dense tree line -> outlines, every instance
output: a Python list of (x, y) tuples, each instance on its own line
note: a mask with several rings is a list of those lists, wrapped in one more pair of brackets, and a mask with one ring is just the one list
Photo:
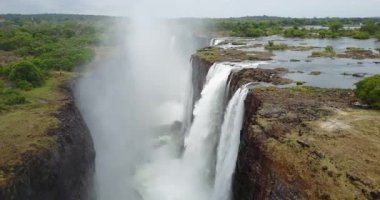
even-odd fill
[[(249, 17), (241, 18), (219, 19), (208, 19), (208, 25), (210, 32), (221, 32), (230, 36), (251, 37), (256, 37), (272, 35), (282, 35), (286, 37), (315, 38), (326, 38), (349, 37), (357, 39), (367, 39), (374, 36), (380, 40), (380, 18), (309, 18), (311, 19), (303, 18), (298, 19), (290, 18), (268, 17), (264, 16), (262, 17)], [(344, 28), (344, 26), (359, 26), (359, 29)], [(306, 27), (308, 26), (319, 26), (317, 27)]]
[(100, 16), (62, 15), (0, 15), (0, 54), (9, 53), (18, 57), (11, 62), (0, 62), (0, 111), (1, 109), (1, 104), (8, 105), (23, 103), (23, 98), (17, 90), (29, 90), (43, 85), (51, 70), (56, 70), (71, 71), (76, 67), (90, 62), (94, 55), (94, 46), (98, 45), (102, 39), (103, 33), (106, 28), (112, 22), (111, 18)]

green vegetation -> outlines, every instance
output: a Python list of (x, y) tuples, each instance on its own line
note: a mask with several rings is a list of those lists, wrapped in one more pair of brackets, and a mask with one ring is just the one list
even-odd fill
[(76, 74), (71, 71), (75, 68), (90, 62), (94, 55), (95, 47), (106, 45), (113, 45), (111, 38), (104, 33), (108, 28), (109, 23), (113, 23), (108, 17), (67, 15), (0, 15), (0, 63), (0, 190), (9, 187), (17, 174), (16, 169), (29, 166), (25, 165), (25, 154), (28, 158), (37, 157), (56, 148), (58, 143), (55, 135), (48, 134), (48, 130), (59, 127), (61, 122), (57, 118), (55, 114), (71, 101), (61, 87), (73, 78)]
[(195, 57), (200, 59), (200, 60), (212, 63), (223, 61), (233, 61), (252, 60), (270, 60), (273, 55), (271, 52), (260, 51), (254, 52), (247, 52), (235, 49), (225, 49), (214, 47), (207, 47), (205, 48), (199, 49), (195, 55)]
[(313, 71), (308, 74), (311, 75), (317, 76), (321, 74), (321, 72), (319, 71)]
[(90, 62), (94, 55), (94, 47), (100, 44), (104, 37), (104, 32), (109, 21), (106, 17), (91, 16), (59, 15), (0, 15), (3, 20), (0, 25), (0, 108), (3, 108), (28, 102), (19, 90), (29, 91), (43, 86), (53, 71), (71, 71), (76, 67)]
[[(221, 35), (247, 37), (257, 37), (273, 35), (282, 35), (286, 37), (313, 38), (326, 38), (349, 37), (360, 39), (366, 39), (372, 37), (377, 37), (377, 34), (380, 34), (380, 18), (315, 18), (311, 19), (303, 18), (285, 18), (264, 16), (262, 17), (248, 17), (240, 18), (218, 19), (210, 19), (207, 21), (209, 30), (213, 33)], [(353, 25), (358, 26), (362, 24), (360, 28), (354, 29), (350, 29), (344, 28), (344, 25)]]
[(13, 90), (7, 90), (1, 93), (0, 94), (0, 107), (15, 105), (22, 104), (26, 103), (26, 97), (18, 92)]
[(32, 63), (28, 61), (21, 61), (12, 66), (9, 76), (9, 79), (16, 83), (17, 87), (18, 86), (22, 85), (24, 87), (28, 85), (35, 87), (41, 86), (44, 82), (42, 74), (38, 68)]
[(355, 91), (355, 95), (359, 98), (364, 102), (377, 109), (380, 109), (380, 75), (376, 75), (367, 78), (357, 83)]
[(272, 41), (268, 41), (268, 43), (269, 44), (265, 45), (265, 49), (268, 50), (272, 50), (270, 51), (277, 50), (286, 50), (288, 47), (288, 45), (284, 44), (276, 44)]
[(316, 51), (312, 52), (312, 55), (310, 56), (315, 57), (332, 57), (336, 56), (336, 53), (333, 47), (332, 46), (328, 46), (326, 47), (325, 47), (324, 51)]
[(300, 62), (302, 60), (291, 58), (293, 59), (288, 60), (291, 62)]
[(342, 28), (343, 30), (343, 24), (342, 22), (337, 20), (338, 21), (333, 21), (329, 23), (328, 22), (328, 26), (331, 31), (336, 33), (337, 32), (341, 30)]
[(310, 37), (309, 32), (309, 31), (305, 29), (306, 28), (301, 29), (297, 27), (292, 27), (294, 28), (286, 29), (283, 33), (285, 37), (296, 37), (303, 38)]
[(359, 32), (355, 32), (352, 36), (353, 38), (358, 39), (368, 39), (370, 38), (370, 34), (368, 32), (358, 31)]

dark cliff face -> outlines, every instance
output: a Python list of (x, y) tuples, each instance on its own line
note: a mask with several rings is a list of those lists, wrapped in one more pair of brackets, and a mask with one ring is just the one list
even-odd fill
[(199, 99), (201, 95), (201, 92), (203, 88), (206, 78), (208, 71), (213, 64), (207, 61), (201, 59), (197, 56), (192, 56), (192, 75), (193, 95), (193, 106)]
[(58, 145), (54, 148), (41, 150), (37, 156), (31, 152), (27, 152), (22, 155), (23, 164), (17, 168), (14, 178), (9, 186), (0, 192), (0, 199), (13, 200), (75, 200), (88, 198), (92, 188), (92, 180), (94, 169), (94, 165), (95, 153), (92, 140), (90, 133), (75, 104), (69, 84), (62, 86), (62, 90), (67, 94), (67, 103), (59, 111), (54, 114), (60, 121), (58, 128), (51, 129), (47, 132), (52, 138), (56, 139)]
[[(351, 90), (335, 89), (327, 89), (308, 87), (282, 88), (260, 87), (262, 88), (251, 89), (245, 101), (245, 115), (233, 185), (234, 199), (239, 200), (270, 199), (378, 199), (379, 191), (375, 181), (367, 181), (377, 179), (376, 171), (368, 170), (377, 165), (371, 161), (362, 161), (363, 157), (369, 158), (364, 153), (355, 153), (359, 149), (367, 149), (367, 152), (374, 151), (374, 143), (364, 137), (362, 130), (369, 128), (364, 123), (369, 123), (371, 127), (376, 126), (372, 118), (372, 114), (379, 116), (376, 111), (353, 109), (352, 105), (357, 100)], [(366, 117), (361, 123), (351, 123), (349, 127), (345, 125), (356, 119)], [(375, 138), (376, 131), (368, 131), (371, 141)], [(366, 139), (365, 143), (359, 142)]]
[(285, 182), (282, 178), (281, 172), (276, 171), (275, 167), (271, 159), (271, 155), (266, 153), (265, 149), (264, 149), (267, 138), (264, 134), (257, 135), (251, 134), (257, 127), (253, 125), (256, 124), (255, 117), (262, 103), (253, 93), (249, 93), (245, 101), (245, 114), (243, 128), (241, 132), (241, 140), (233, 184), (233, 195), (235, 200), (273, 199), (299, 199), (303, 196), (299, 190), (294, 186)]

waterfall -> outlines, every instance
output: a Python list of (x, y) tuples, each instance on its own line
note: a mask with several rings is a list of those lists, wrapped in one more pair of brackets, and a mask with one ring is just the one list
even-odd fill
[(194, 120), (185, 139), (185, 148), (183, 154), (178, 157), (171, 155), (170, 143), (164, 145), (157, 149), (152, 161), (141, 168), (136, 177), (138, 184), (138, 190), (144, 200), (156, 200), (160, 199), (165, 200), (195, 200), (208, 200), (211, 196), (214, 180), (216, 158), (216, 154), (215, 150), (218, 144), (220, 129), (223, 119), (225, 107), (225, 93), (228, 76), (235, 67), (224, 63), (217, 63), (212, 66), (207, 75), (207, 80), (201, 94), (200, 100), (198, 101), (194, 110)]
[(210, 46), (215, 46), (226, 40), (225, 38), (212, 38), (210, 41), (209, 47)]
[(214, 160), (214, 150), (217, 144), (217, 138), (222, 121), (224, 112), (225, 90), (228, 77), (233, 67), (220, 63), (213, 65), (209, 70), (206, 79), (206, 85), (202, 91), (200, 100), (196, 105), (194, 111), (194, 120), (189, 133), (185, 140), (185, 150), (183, 158), (184, 162), (190, 165), (191, 164), (198, 175), (205, 178), (213, 174), (213, 168), (212, 164)]
[(230, 200), (232, 195), (232, 180), (235, 169), (239, 146), (240, 144), (240, 130), (241, 132), (244, 116), (244, 101), (248, 93), (247, 84), (237, 90), (229, 102), (226, 111), (221, 131), (217, 153), (217, 160), (215, 182), (212, 196), (211, 200)]
[[(246, 85), (238, 89), (225, 108), (228, 78), (232, 70), (236, 70), (241, 69), (241, 66), (229, 63), (216, 63), (210, 68), (206, 77), (206, 82), (201, 93), (201, 97), (196, 104), (193, 112), (194, 118), (184, 142), (184, 150), (182, 154), (172, 153), (171, 143), (175, 142), (173, 138), (169, 135), (166, 136), (168, 142), (156, 149), (155, 154), (152, 161), (141, 167), (136, 176), (137, 190), (144, 200), (224, 200), (230, 200), (233, 175), (235, 169), (240, 139), (240, 132), (242, 125), (244, 114), (244, 101), (248, 92), (248, 86)], [(252, 64), (251, 67), (257, 67)]]

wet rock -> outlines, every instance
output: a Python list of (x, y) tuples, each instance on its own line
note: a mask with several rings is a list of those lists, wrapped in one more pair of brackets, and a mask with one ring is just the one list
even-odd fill
[(289, 72), (288, 68), (282, 67), (277, 67), (279, 68), (275, 68), (274, 70), (279, 73), (288, 73)]
[(321, 74), (321, 72), (319, 71), (313, 71), (308, 74), (311, 75), (317, 76)]
[(310, 146), (311, 145), (306, 142), (302, 140), (296, 140), (299, 145), (301, 145), (301, 147), (305, 148), (309, 148)]
[(300, 62), (302, 60), (296, 59), (291, 59), (288, 61), (293, 62)]
[(344, 72), (340, 75), (347, 76), (352, 76), (354, 74), (350, 73)]
[(374, 191), (370, 192), (370, 197), (371, 195), (372, 199), (376, 200), (380, 199), (380, 191), (378, 190), (376, 191)]
[(356, 77), (361, 78), (366, 76), (368, 74), (366, 73), (355, 73), (351, 75), (354, 77)]

